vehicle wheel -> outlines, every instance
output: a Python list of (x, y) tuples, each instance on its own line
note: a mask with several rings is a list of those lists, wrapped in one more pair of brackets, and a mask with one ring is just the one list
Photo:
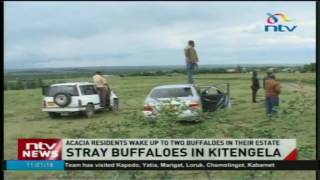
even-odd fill
[(57, 118), (61, 116), (59, 113), (53, 112), (48, 112), (49, 117), (53, 119)]
[(61, 107), (65, 107), (69, 105), (71, 102), (71, 96), (69, 94), (63, 93), (57, 93), (54, 97), (54, 101), (57, 105)]
[(118, 111), (119, 109), (119, 100), (118, 99), (114, 99), (114, 103), (112, 109), (112, 111)]
[(94, 105), (92, 104), (88, 104), (86, 107), (85, 114), (87, 117), (88, 118), (94, 117), (93, 116), (95, 112)]

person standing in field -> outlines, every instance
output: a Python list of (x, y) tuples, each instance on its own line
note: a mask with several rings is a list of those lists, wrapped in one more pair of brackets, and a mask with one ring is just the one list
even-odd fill
[(258, 75), (257, 71), (253, 71), (251, 80), (252, 84), (251, 83), (252, 95), (252, 102), (254, 103), (258, 102), (256, 100), (256, 96), (258, 91), (260, 87), (259, 78), (258, 80), (257, 73)]
[(96, 85), (96, 88), (100, 98), (100, 102), (102, 107), (106, 107), (108, 103), (109, 97), (109, 90), (108, 83), (107, 79), (103, 76), (102, 72), (98, 71), (97, 71), (93, 77), (93, 80)]
[(269, 120), (271, 120), (272, 116), (277, 113), (277, 109), (276, 109), (279, 105), (279, 95), (281, 91), (281, 87), (279, 82), (276, 79), (275, 75), (273, 73), (267, 80), (266, 78), (265, 84), (266, 102), (266, 109)]
[(197, 53), (195, 49), (195, 42), (193, 40), (189, 40), (188, 43), (187, 47), (184, 50), (186, 61), (186, 67), (188, 79), (188, 83), (193, 85), (194, 81), (193, 77), (195, 69), (199, 61)]
[(265, 83), (268, 78), (269, 80), (269, 78), (272, 74), (272, 72), (268, 71), (267, 74), (267, 76), (263, 78), (263, 87), (265, 90)]

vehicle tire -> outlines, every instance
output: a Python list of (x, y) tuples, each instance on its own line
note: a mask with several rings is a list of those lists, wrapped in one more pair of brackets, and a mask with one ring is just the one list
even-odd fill
[(71, 102), (71, 96), (69, 94), (65, 93), (57, 93), (54, 97), (54, 101), (57, 105), (61, 107), (65, 107), (69, 105)]
[(61, 116), (59, 113), (53, 112), (48, 112), (49, 117), (53, 119), (58, 118)]
[(92, 104), (87, 104), (85, 112), (86, 117), (88, 118), (92, 118), (94, 116), (95, 110), (94, 105)]
[(119, 111), (119, 100), (118, 99), (114, 99), (114, 103), (112, 109), (112, 111)]

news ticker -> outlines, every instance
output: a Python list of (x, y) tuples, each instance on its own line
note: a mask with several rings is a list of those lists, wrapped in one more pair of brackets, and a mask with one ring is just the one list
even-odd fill
[(28, 170), (35, 171), (48, 171), (53, 170), (53, 171), (76, 170), (319, 170), (319, 162), (314, 160), (284, 161), (200, 161), (164, 161), (160, 160), (154, 161), (110, 161), (88, 160), (5, 160), (3, 170), (14, 171), (24, 171)]
[(18, 139), (18, 145), (17, 160), (8, 160), (4, 162), (5, 169), (10, 170), (318, 170), (318, 161), (296, 161), (298, 158), (298, 151), (295, 139)]

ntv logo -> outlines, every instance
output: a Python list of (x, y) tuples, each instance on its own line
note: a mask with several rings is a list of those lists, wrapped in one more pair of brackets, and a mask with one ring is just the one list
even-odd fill
[(278, 16), (279, 17), (281, 18), (283, 22), (289, 22), (294, 21), (294, 20), (287, 18), (289, 17), (282, 13), (270, 14), (272, 13), (267, 13), (268, 16), (267, 21), (268, 25), (265, 25), (264, 31), (267, 32), (271, 31), (278, 32), (293, 32), (297, 27), (297, 25), (291, 26), (287, 26), (279, 23), (278, 24), (279, 20)]
[(18, 160), (59, 160), (61, 159), (62, 145), (62, 141), (59, 139), (18, 139)]

